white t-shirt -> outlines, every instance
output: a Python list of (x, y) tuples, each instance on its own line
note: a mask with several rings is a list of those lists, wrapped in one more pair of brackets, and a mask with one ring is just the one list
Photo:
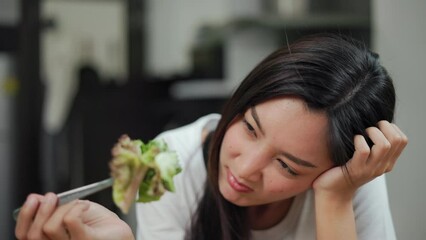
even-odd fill
[[(165, 140), (170, 148), (176, 151), (180, 160), (183, 171), (174, 178), (176, 192), (166, 192), (160, 200), (155, 202), (136, 204), (136, 212), (138, 223), (137, 240), (157, 240), (184, 239), (185, 233), (190, 224), (191, 217), (197, 207), (199, 200), (203, 194), (206, 177), (206, 169), (203, 157), (201, 135), (204, 128), (214, 130), (220, 118), (219, 114), (210, 114), (199, 119), (191, 124), (172, 130), (164, 132), (157, 137)], [(353, 201), (358, 239), (367, 240), (391, 240), (396, 239), (391, 214), (389, 209), (385, 177), (381, 176), (358, 189)], [(252, 231), (253, 240), (304, 240), (315, 239), (315, 217), (313, 192), (309, 190), (304, 193), (296, 196), (286, 217), (279, 223), (270, 229), (259, 231)]]

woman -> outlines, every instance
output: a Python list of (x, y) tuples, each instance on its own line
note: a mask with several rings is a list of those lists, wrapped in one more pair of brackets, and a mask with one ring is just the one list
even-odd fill
[[(390, 171), (407, 143), (407, 138), (397, 126), (392, 123), (395, 104), (395, 93), (391, 79), (378, 61), (378, 56), (352, 40), (332, 35), (319, 35), (305, 38), (273, 53), (260, 63), (244, 80), (228, 102), (221, 116), (215, 114), (206, 116), (187, 126), (161, 134), (171, 148), (176, 150), (182, 162), (184, 171), (175, 178), (176, 194), (166, 193), (159, 202), (137, 205), (139, 229), (138, 238), (145, 239), (365, 239), (395, 239), (383, 174)], [(50, 193), (45, 196), (30, 195), (19, 216), (15, 233), (19, 239), (52, 239), (133, 239), (129, 227), (105, 209), (94, 203), (79, 201), (56, 208), (56, 196)], [(207, 172), (202, 152), (203, 141), (213, 131), (207, 162)]]

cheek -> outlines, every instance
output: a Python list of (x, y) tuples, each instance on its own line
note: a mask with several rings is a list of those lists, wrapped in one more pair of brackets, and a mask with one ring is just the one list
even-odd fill
[(241, 138), (238, 137), (238, 134), (235, 134), (233, 130), (231, 129), (229, 129), (227, 133), (226, 133), (222, 142), (221, 151), (220, 155), (222, 156), (220, 157), (234, 157), (238, 155), (239, 153), (239, 149), (240, 149), (239, 145), (241, 142)]
[(281, 176), (282, 181), (281, 179), (280, 181), (268, 180), (266, 184), (268, 185), (269, 192), (276, 194), (284, 194), (292, 196), (298, 194), (307, 190), (311, 188), (314, 179), (311, 177), (292, 179), (285, 179)]

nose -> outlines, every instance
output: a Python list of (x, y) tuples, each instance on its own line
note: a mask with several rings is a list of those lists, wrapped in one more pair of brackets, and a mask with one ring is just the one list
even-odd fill
[(269, 162), (269, 158), (266, 151), (261, 149), (253, 149), (246, 154), (241, 157), (237, 167), (239, 171), (237, 172), (238, 177), (245, 180), (254, 182), (258, 181), (262, 178), (263, 170)]

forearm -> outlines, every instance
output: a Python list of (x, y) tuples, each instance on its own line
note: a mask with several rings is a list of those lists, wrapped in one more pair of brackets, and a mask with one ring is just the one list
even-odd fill
[(352, 197), (342, 198), (331, 195), (327, 193), (322, 193), (316, 192), (315, 194), (316, 224), (317, 240), (321, 240), (325, 239), (330, 240), (356, 240), (357, 238), (355, 220), (352, 201)]

